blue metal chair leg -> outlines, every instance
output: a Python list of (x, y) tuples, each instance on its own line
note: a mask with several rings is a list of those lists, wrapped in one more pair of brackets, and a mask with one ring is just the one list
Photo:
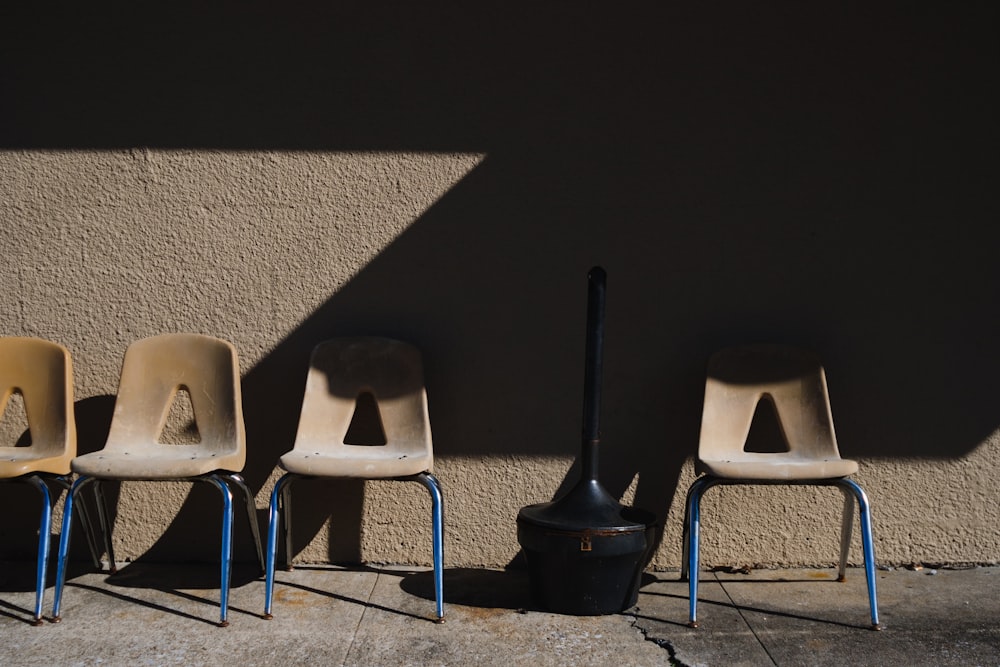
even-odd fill
[(842, 582), (846, 581), (846, 566), (848, 558), (853, 528), (855, 499), (851, 491), (841, 486), (840, 487), (844, 495), (844, 505), (842, 517), (841, 546), (838, 577), (837, 581)]
[(37, 489), (42, 497), (42, 509), (39, 527), (39, 535), (36, 570), (36, 600), (32, 625), (39, 627), (42, 623), (42, 611), (44, 594), (46, 586), (46, 578), (50, 548), (50, 541), (52, 510), (51, 494), (44, 480), (38, 475), (31, 475), (24, 480)]
[(62, 529), (59, 543), (57, 571), (51, 622), (57, 623), (61, 621), (60, 613), (63, 589), (65, 584), (66, 570), (72, 525), (73, 510), (75, 498), (83, 486), (94, 481), (94, 477), (80, 476), (73, 484), (66, 497), (63, 514)]
[(254, 501), (254, 497), (251, 493), (242, 475), (235, 473), (219, 474), (224, 479), (236, 485), (240, 490), (245, 501), (251, 532), (256, 549), (259, 564), (261, 569), (262, 574), (265, 569), (265, 564), (260, 536), (259, 528), (256, 516), (256, 507)]
[(876, 566), (874, 552), (870, 506), (866, 493), (857, 483), (850, 479), (845, 478), (837, 481), (837, 485), (850, 490), (858, 501), (860, 512), (860, 519), (862, 535), (862, 542), (868, 590), (871, 614), (871, 627), (875, 630), (883, 629), (879, 622), (876, 585)]
[(103, 485), (103, 480), (94, 479), (94, 488), (100, 522), (105, 545), (105, 550), (107, 554), (109, 563), (109, 572), (114, 575), (117, 571), (116, 561), (113, 549), (112, 536), (113, 527), (111, 521)]
[(690, 497), (693, 487), (690, 487), (685, 498), (684, 509), (684, 514), (682, 526), (682, 545), (681, 568), (679, 581), (683, 582), (688, 580), (689, 576), (689, 562), (688, 564), (690, 545), (689, 520), (689, 511), (688, 506), (690, 501)]
[(432, 501), (433, 545), (434, 578), (437, 622), (444, 623), (443, 594), (443, 495), (438, 480), (430, 473), (420, 473), (413, 478), (422, 484), (430, 493)]
[(285, 545), (285, 569), (289, 571), (293, 570), (294, 547), (293, 542), (292, 500), (290, 486), (292, 479), (289, 479), (287, 484), (283, 488), (280, 498), (280, 505), (282, 517), (282, 527)]
[(228, 610), (228, 598), (231, 575), (233, 507), (231, 490), (222, 478), (213, 474), (203, 479), (213, 484), (220, 490), (223, 500), (222, 538), (221, 557), (220, 610), (220, 616), (219, 627), (225, 627), (229, 625), (227, 618)]
[(719, 482), (711, 477), (703, 476), (694, 481), (689, 490), (686, 505), (686, 514), (688, 522), (687, 532), (688, 542), (686, 558), (688, 571), (689, 593), (689, 627), (698, 628), (697, 615), (697, 599), (699, 575), (700, 527), (700, 500), (705, 491)]
[[(264, 619), (272, 619), (271, 613), (273, 594), (277, 543), (282, 504), (287, 509), (288, 498), (288, 485), (299, 477), (292, 473), (286, 473), (276, 483), (271, 495), (269, 507), (269, 513), (268, 536), (266, 550), (265, 579), (265, 602)], [(286, 533), (290, 533), (289, 521), (291, 516), (285, 514), (285, 527)], [(291, 553), (290, 547), (286, 553), (286, 559), (291, 563)]]

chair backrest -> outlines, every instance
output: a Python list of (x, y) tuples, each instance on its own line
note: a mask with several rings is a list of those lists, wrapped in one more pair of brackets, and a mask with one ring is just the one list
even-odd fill
[[(759, 461), (787, 459), (791, 457), (814, 458), (839, 458), (824, 370), (818, 358), (810, 352), (795, 348), (775, 345), (749, 345), (722, 350), (709, 359), (699, 446), (699, 459), (738, 461), (742, 458)], [(788, 446), (788, 453), (747, 453), (744, 449), (757, 406), (761, 400), (771, 400), (782, 433)]]
[[(167, 447), (185, 446), (222, 455), (241, 453), (245, 463), (245, 435), (238, 359), (236, 349), (226, 341), (206, 335), (178, 333), (159, 335), (137, 341), (129, 346), (125, 355), (112, 423), (105, 449), (109, 450), (156, 446)], [(159, 439), (168, 418), (174, 400), (181, 389), (187, 390), (201, 442), (194, 445), (159, 444)]]
[[(367, 337), (333, 339), (317, 345), (312, 354), (295, 445), (295, 449), (335, 452), (351, 456), (364, 456), (365, 450), (380, 449), (380, 456), (392, 452), (398, 455), (431, 455), (432, 444), (421, 354), (414, 345), (386, 338)], [(385, 441), (381, 447), (362, 446), (345, 443), (360, 396), (369, 393), (377, 406)]]
[(76, 454), (76, 428), (74, 419), (72, 365), (69, 351), (61, 345), (37, 338), (7, 337), (0, 339), (0, 419), (5, 412), (12, 394), (21, 394), (31, 439), (30, 447), (13, 447), (14, 443), (0, 448), (0, 477), (7, 478), (35, 472), (66, 474), (70, 472), (70, 462)]

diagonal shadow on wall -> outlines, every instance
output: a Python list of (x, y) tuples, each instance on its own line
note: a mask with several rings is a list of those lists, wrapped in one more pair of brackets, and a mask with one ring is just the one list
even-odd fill
[[(243, 380), (250, 453), (246, 477), (259, 489), (294, 436), (309, 350), (333, 335), (375, 333), (409, 339), (424, 349), (437, 455), (571, 455), (576, 452), (581, 400), (586, 270), (601, 263), (609, 272), (602, 479), (617, 494), (638, 474), (637, 504), (666, 515), (682, 463), (696, 447), (704, 361), (719, 346), (760, 339), (814, 347), (826, 361), (843, 455), (855, 457), (961, 457), (998, 428), (997, 273), (990, 267), (999, 241), (992, 161), (997, 143), (995, 69), (982, 11), (956, 8), (943, 17), (909, 9), (750, 7), (735, 2), (683, 10), (647, 3), (612, 9), (558, 3), (477, 5), (475, 9), (359, 8), (304, 2), (277, 9), (258, 2), (211, 11), (196, 7), (55, 15), (40, 12), (8, 19), (2, 87), (10, 92), (0, 133), (3, 148), (111, 148), (131, 146), (305, 150), (476, 151), (487, 159), (266, 356)], [(338, 534), (331, 542), (331, 561), (357, 559), (360, 508), (355, 485), (298, 491), (296, 532), (309, 540), (332, 511)], [(201, 522), (198, 498), (187, 505), (150, 556), (168, 556), (189, 540), (213, 545), (215, 522)]]

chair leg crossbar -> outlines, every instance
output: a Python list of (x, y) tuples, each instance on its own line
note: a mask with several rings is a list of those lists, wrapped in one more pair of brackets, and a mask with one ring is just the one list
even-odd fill
[[(271, 619), (279, 523), (283, 522), (285, 545), (286, 568), (292, 569), (291, 505), (290, 490), (291, 483), (299, 479), (316, 479), (294, 473), (286, 473), (277, 482), (272, 492), (270, 502), (265, 574), (265, 601), (264, 618)], [(436, 611), (436, 622), (444, 623), (443, 595), (443, 497), (439, 481), (430, 473), (426, 472), (398, 479), (402, 481), (416, 481), (423, 485), (430, 494), (432, 503), (433, 551), (433, 562)]]
[(689, 627), (698, 627), (697, 610), (700, 533), (700, 500), (707, 490), (718, 485), (795, 484), (823, 486), (837, 486), (843, 492), (845, 499), (841, 535), (841, 544), (838, 581), (845, 581), (846, 565), (852, 534), (855, 500), (859, 506), (863, 554), (871, 616), (871, 629), (881, 630), (877, 609), (876, 572), (869, 501), (863, 489), (851, 479), (843, 478), (797, 482), (772, 482), (760, 480), (737, 480), (703, 475), (691, 485), (686, 498), (683, 536), (681, 580), (689, 581)]

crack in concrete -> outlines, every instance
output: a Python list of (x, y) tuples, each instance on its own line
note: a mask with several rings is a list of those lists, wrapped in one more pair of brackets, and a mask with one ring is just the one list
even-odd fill
[(371, 605), (371, 601), (378, 583), (381, 573), (377, 573), (373, 583), (366, 597), (364, 607), (352, 634), (351, 641), (344, 655), (344, 661), (342, 665), (348, 664), (347, 661), (350, 656), (357, 639), (359, 631), (364, 620), (366, 614)]
[(676, 651), (672, 644), (669, 640), (651, 635), (651, 630), (638, 624), (638, 617), (631, 614), (623, 614), (631, 619), (630, 626), (635, 629), (642, 635), (644, 640), (654, 643), (657, 646), (667, 651), (669, 663), (672, 667), (691, 667), (677, 658)]
[(739, 615), (744, 624), (750, 631), (764, 652), (775, 666), (778, 664), (768, 647), (760, 636), (757, 631), (749, 621), (744, 611), (732, 596), (725, 586), (725, 582), (716, 576), (716, 581), (718, 581), (721, 589)]

